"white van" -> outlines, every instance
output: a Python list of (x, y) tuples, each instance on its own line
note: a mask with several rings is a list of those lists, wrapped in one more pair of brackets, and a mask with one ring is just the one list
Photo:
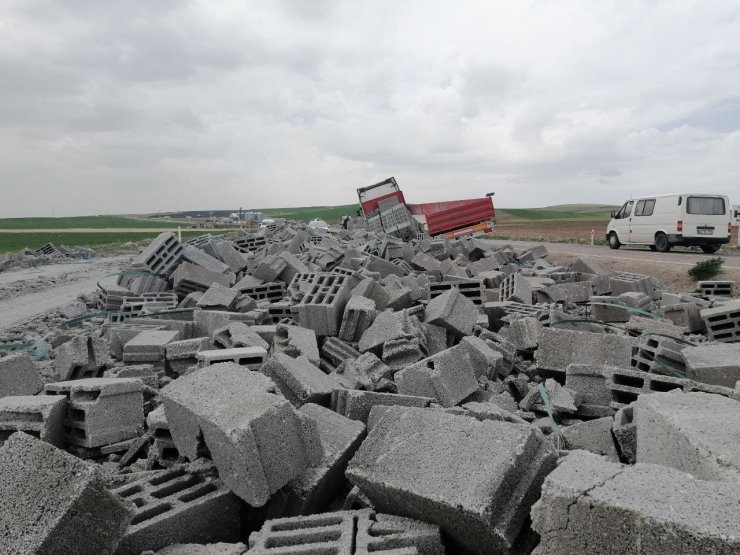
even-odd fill
[(693, 193), (685, 193), (636, 198), (627, 202), (616, 212), (612, 212), (605, 236), (610, 248), (617, 249), (622, 245), (649, 245), (652, 251), (667, 252), (674, 246), (698, 246), (706, 253), (714, 253), (724, 244), (729, 243), (731, 230), (731, 208), (728, 197), (720, 195)]

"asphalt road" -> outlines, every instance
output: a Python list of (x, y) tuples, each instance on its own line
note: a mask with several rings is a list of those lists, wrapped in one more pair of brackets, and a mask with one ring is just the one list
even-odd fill
[(653, 252), (646, 248), (628, 248), (624, 246), (617, 250), (610, 249), (606, 246), (596, 246), (562, 243), (549, 243), (521, 241), (487, 240), (490, 244), (499, 247), (509, 244), (518, 249), (527, 248), (538, 245), (544, 244), (551, 253), (598, 259), (637, 261), (645, 261), (656, 263), (689, 267), (704, 259), (720, 257), (725, 259), (724, 269), (740, 270), (740, 253), (726, 253), (721, 250), (716, 254), (707, 255), (699, 251), (679, 250), (673, 250), (667, 253)]

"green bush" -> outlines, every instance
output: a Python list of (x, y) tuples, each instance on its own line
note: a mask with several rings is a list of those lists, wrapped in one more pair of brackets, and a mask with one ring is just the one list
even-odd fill
[(718, 257), (700, 261), (688, 270), (688, 275), (696, 281), (711, 279), (716, 276), (721, 272), (722, 266), (724, 263), (724, 259)]

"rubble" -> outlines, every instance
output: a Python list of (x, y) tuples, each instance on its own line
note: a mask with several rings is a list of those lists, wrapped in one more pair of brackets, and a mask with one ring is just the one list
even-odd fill
[[(334, 233), (280, 220), (257, 234), (207, 235), (183, 244), (173, 233), (162, 233), (117, 276), (102, 279), (96, 292), (64, 308), (45, 337), (7, 346), (0, 360), (0, 495), (6, 527), (3, 552), (189, 553), (523, 553), (738, 552), (733, 504), (739, 503), (740, 458), (735, 441), (740, 427), (739, 302), (732, 282), (701, 282), (693, 293), (672, 293), (648, 275), (607, 271), (587, 258), (562, 266), (540, 245), (521, 251), (474, 238), (418, 238), (415, 225), (390, 203), (382, 204), (382, 216)], [(35, 498), (49, 504), (49, 512), (38, 513)]]

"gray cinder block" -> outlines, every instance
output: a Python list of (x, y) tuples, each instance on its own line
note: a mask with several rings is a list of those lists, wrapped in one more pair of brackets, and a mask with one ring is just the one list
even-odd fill
[(180, 332), (171, 330), (148, 330), (140, 333), (123, 346), (123, 359), (125, 363), (134, 362), (132, 363), (140, 362), (163, 363), (165, 359), (166, 347), (168, 344), (181, 338)]
[(43, 382), (39, 371), (34, 363), (25, 352), (21, 352), (0, 358), (0, 397), (19, 395), (33, 395), (39, 392), (43, 387)]
[(113, 554), (132, 517), (132, 507), (123, 503), (105, 489), (101, 473), (96, 467), (47, 443), (18, 431), (10, 437), (0, 449), (0, 529), (4, 530), (0, 538), (0, 551), (9, 554), (32, 554), (72, 553), (84, 555)]
[(639, 464), (630, 467), (610, 462), (599, 456), (583, 451), (576, 451), (567, 455), (544, 482), (540, 499), (532, 509), (532, 526), (541, 538), (537, 551), (542, 555), (561, 555), (567, 553), (609, 553), (620, 554), (643, 553), (647, 554), (708, 553), (727, 555), (740, 552), (740, 522), (737, 518), (736, 508), (740, 502), (740, 484), (697, 480), (682, 472), (659, 465)]
[(740, 482), (740, 451), (737, 440), (740, 429), (740, 402), (725, 397), (698, 392), (686, 393), (677, 390), (666, 393), (657, 393), (649, 395), (641, 395), (633, 405), (637, 444), (636, 461), (640, 462), (660, 464), (681, 470), (703, 480), (727, 480)]
[(176, 380), (160, 390), (173, 439), (180, 453), (192, 460), (209, 453), (227, 487), (252, 506), (263, 506), (270, 496), (300, 474), (321, 457), (315, 448), (319, 443), (315, 430), (306, 427), (304, 417), (284, 398), (271, 392), (275, 386), (269, 378), (257, 372), (245, 372), (243, 368), (231, 363), (221, 363), (194, 372)]
[(11, 396), (0, 399), (0, 440), (4, 442), (9, 437), (17, 431), (22, 431), (28, 434), (60, 448), (64, 446), (63, 429), (67, 406), (66, 397), (39, 395), (31, 396)]
[(479, 388), (476, 378), (475, 365), (469, 349), (465, 347), (456, 346), (421, 361), (396, 373), (394, 378), (398, 385), (399, 393), (409, 395), (435, 398), (444, 407), (454, 406), (467, 397)]
[(740, 344), (709, 344), (693, 347), (686, 347), (681, 351), (686, 363), (686, 374), (687, 378), (700, 382), (733, 388), (740, 378)]
[(427, 306), (425, 322), (431, 324), (441, 326), (454, 333), (462, 336), (471, 334), (478, 315), (478, 308), (471, 300), (466, 297), (457, 289), (450, 289), (449, 291), (431, 300)]
[(551, 328), (544, 328), (541, 335), (539, 347), (536, 353), (536, 359), (538, 367), (543, 369), (564, 371), (569, 364), (609, 365), (630, 369), (632, 350), (637, 344), (637, 340), (631, 337)]
[(267, 359), (268, 355), (266, 350), (261, 347), (241, 347), (237, 348), (206, 350), (198, 352), (196, 356), (199, 367), (206, 367), (217, 363), (226, 362), (232, 362), (240, 366), (253, 370), (259, 370)]
[(67, 397), (67, 411), (64, 423), (65, 441), (70, 444), (88, 448), (94, 448), (119, 442), (136, 437), (140, 434), (144, 427), (143, 394), (144, 386), (140, 380), (127, 378), (90, 378), (78, 380), (45, 384), (45, 395), (58, 395)]
[(555, 465), (556, 455), (541, 432), (526, 425), (476, 419), (428, 409), (390, 407), (372, 429), (349, 465), (346, 473), (351, 482), (363, 491), (379, 511), (391, 511), (400, 516), (422, 519), (440, 526), (450, 542), (449, 548), (483, 553), (500, 552), (511, 549), (528, 516), (530, 507), (537, 498), (542, 481)]
[(218, 283), (213, 283), (204, 293), (197, 302), (196, 306), (203, 309), (231, 310), (235, 304), (238, 296), (238, 291), (232, 289)]
[(356, 390), (342, 389), (335, 389), (332, 393), (331, 406), (332, 410), (351, 419), (366, 422), (374, 406), (398, 406), (424, 408), (430, 406), (434, 399), (426, 397)]
[(54, 368), (60, 381), (99, 377), (103, 373), (105, 365), (110, 358), (108, 342), (104, 339), (87, 336), (78, 336), (55, 348), (55, 355)]
[(350, 297), (345, 308), (339, 332), (339, 338), (350, 342), (357, 342), (372, 323), (376, 315), (375, 304), (373, 300), (356, 295)]
[(317, 343), (316, 334), (312, 329), (296, 326), (292, 326), (281, 324), (275, 328), (272, 344), (274, 353), (284, 353), (292, 357), (304, 356), (315, 365), (320, 365), (320, 357)]
[(312, 403), (328, 405), (332, 391), (338, 384), (333, 378), (324, 373), (306, 358), (301, 356), (293, 358), (282, 353), (275, 353), (259, 370), (275, 382), (283, 395), (295, 406), (299, 407), (307, 403)]
[(138, 555), (147, 550), (157, 550), (174, 543), (236, 541), (240, 535), (240, 500), (225, 487), (222, 480), (211, 476), (214, 472), (207, 467), (179, 465), (174, 468), (148, 475), (112, 490), (116, 496), (135, 505), (136, 510), (131, 523), (120, 543), (115, 555)]
[(150, 271), (155, 274), (167, 277), (172, 273), (180, 262), (184, 251), (184, 247), (178, 240), (175, 234), (171, 232), (163, 232), (151, 242), (132, 263), (132, 268), (136, 270)]

